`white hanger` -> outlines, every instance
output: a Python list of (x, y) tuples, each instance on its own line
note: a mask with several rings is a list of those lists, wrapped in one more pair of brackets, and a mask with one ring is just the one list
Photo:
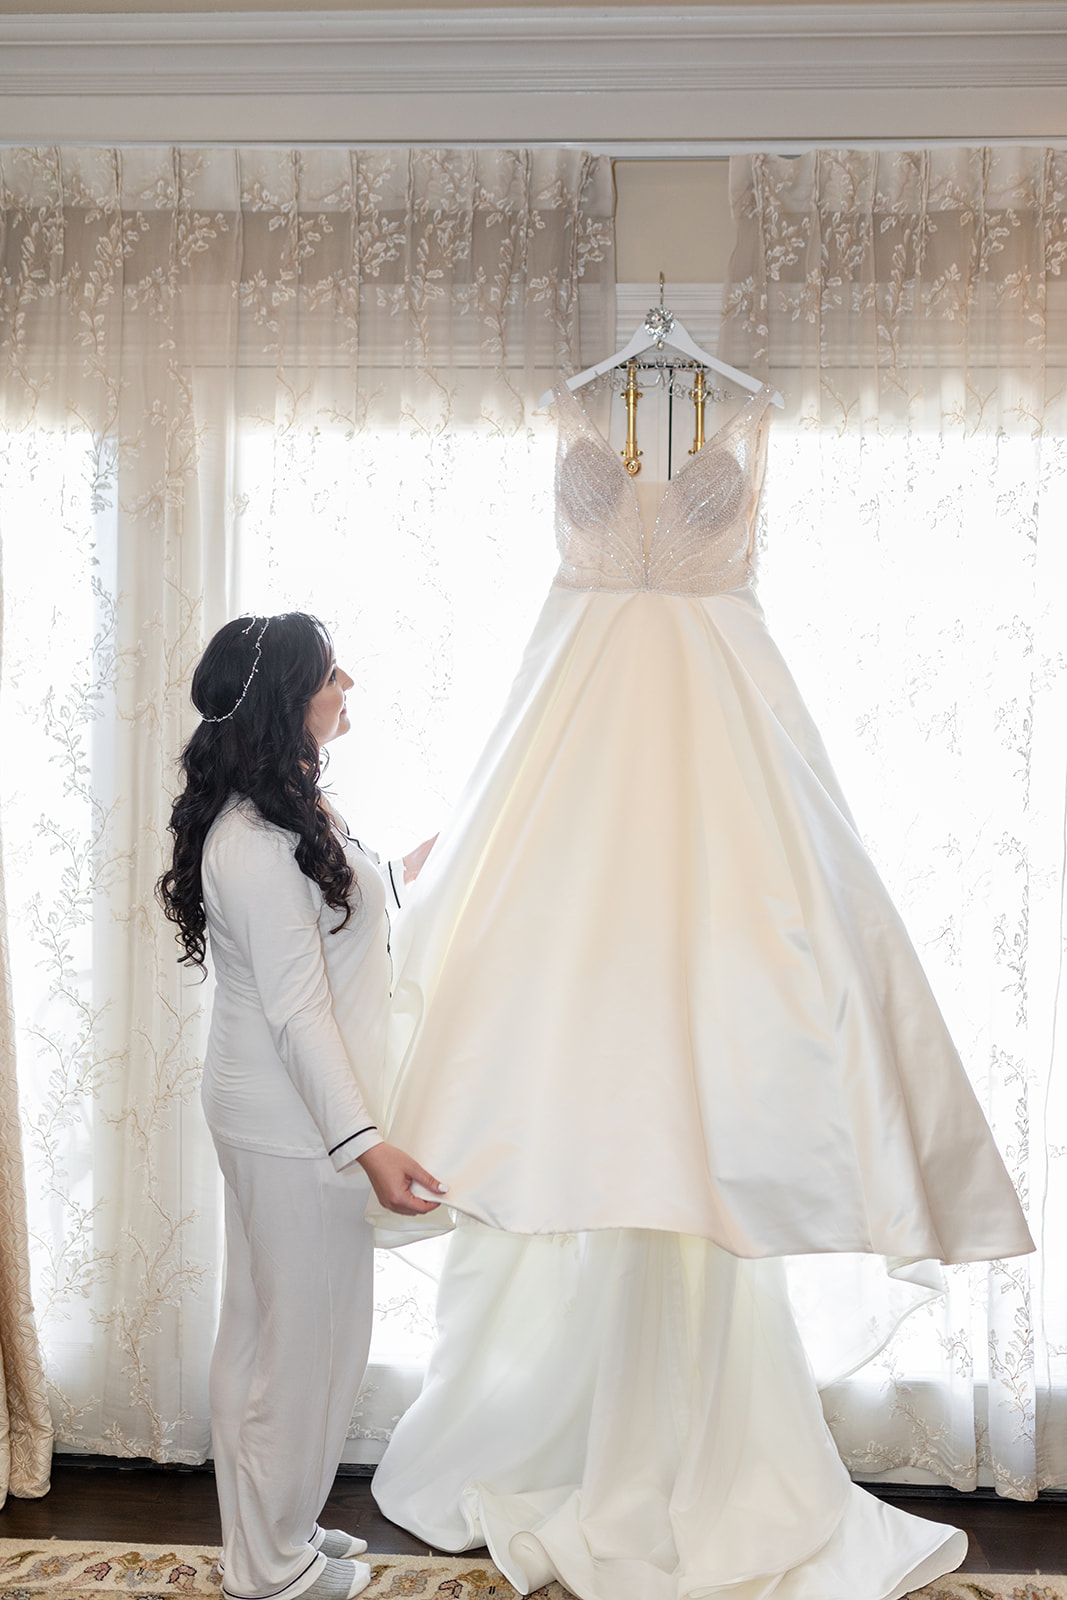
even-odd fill
[[(698, 346), (682, 323), (662, 305), (650, 309), (644, 320), (623, 348), (589, 368), (567, 379), (566, 386), (573, 391), (612, 369), (621, 365), (654, 347), (661, 349), (667, 344), (750, 392), (757, 393), (763, 386), (762, 382), (720, 360)], [(553, 390), (549, 390), (540, 398), (539, 407), (545, 407), (553, 399)], [(785, 405), (781, 394), (776, 391), (770, 397), (772, 403), (779, 407)], [(663, 287), (661, 274), (661, 301)]]

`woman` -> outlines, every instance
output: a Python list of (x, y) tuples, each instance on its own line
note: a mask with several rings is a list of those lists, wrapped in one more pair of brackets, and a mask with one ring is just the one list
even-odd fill
[[(443, 1193), (429, 1172), (380, 1137), (359, 1085), (377, 1078), (390, 982), (386, 888), (373, 857), (348, 835), (318, 787), (324, 746), (350, 729), (344, 697), (353, 680), (338, 667), (326, 629), (308, 614), (292, 613), (231, 621), (212, 638), (192, 678), (192, 700), (203, 719), (182, 754), (185, 785), (172, 810), (173, 862), (160, 881), (160, 898), (185, 950), (181, 959), (203, 970), (209, 941), (217, 983), (204, 1071), (203, 1103), (225, 1181), (226, 1280), (209, 1384), (214, 1452), (224, 1543), (224, 1593), (234, 1600), (347, 1600), (370, 1581), (363, 1540), (318, 1526), (316, 1518), (332, 1483), (366, 1364), (372, 1321), (373, 1236), (363, 1213), (371, 1190), (388, 1210), (415, 1216), (437, 1205), (413, 1194), (412, 1183)], [(404, 875), (413, 878), (426, 854), (423, 846), (404, 861)]]

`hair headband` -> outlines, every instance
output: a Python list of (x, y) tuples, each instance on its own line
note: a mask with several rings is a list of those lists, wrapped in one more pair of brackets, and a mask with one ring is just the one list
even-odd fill
[[(202, 721), (210, 723), (219, 723), (232, 718), (246, 696), (259, 665), (262, 641), (270, 620), (269, 616), (263, 619), (255, 640), (255, 653), (250, 673), (237, 700), (231, 710), (219, 716), (210, 716), (202, 715)], [(253, 616), (246, 627), (241, 633), (241, 637), (246, 637), (256, 625), (259, 619)]]

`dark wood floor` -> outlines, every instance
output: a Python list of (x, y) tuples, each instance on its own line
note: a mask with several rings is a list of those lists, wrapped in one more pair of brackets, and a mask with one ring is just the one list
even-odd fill
[[(51, 1494), (37, 1501), (10, 1498), (0, 1513), (0, 1538), (124, 1540), (214, 1545), (221, 1539), (211, 1471), (97, 1461), (55, 1464)], [(1044, 1498), (1032, 1503), (1010, 1502), (988, 1494), (964, 1495), (949, 1491), (879, 1492), (882, 1498), (920, 1516), (957, 1525), (970, 1535), (967, 1571), (1067, 1573), (1067, 1498)], [(326, 1525), (341, 1526), (367, 1539), (372, 1551), (388, 1553), (424, 1552), (428, 1547), (382, 1517), (371, 1496), (368, 1477), (343, 1474), (338, 1476), (327, 1506)]]

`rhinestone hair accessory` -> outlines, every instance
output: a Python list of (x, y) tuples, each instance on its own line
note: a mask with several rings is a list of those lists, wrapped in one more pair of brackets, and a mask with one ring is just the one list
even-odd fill
[[(260, 661), (262, 641), (270, 620), (269, 616), (262, 620), (254, 645), (254, 656), (251, 669), (238, 698), (231, 710), (219, 716), (210, 716), (202, 715), (202, 721), (210, 723), (220, 723), (232, 718), (245, 698), (255, 675)], [(240, 637), (247, 637), (260, 620), (254, 616), (249, 619), (248, 625), (241, 633)]]

